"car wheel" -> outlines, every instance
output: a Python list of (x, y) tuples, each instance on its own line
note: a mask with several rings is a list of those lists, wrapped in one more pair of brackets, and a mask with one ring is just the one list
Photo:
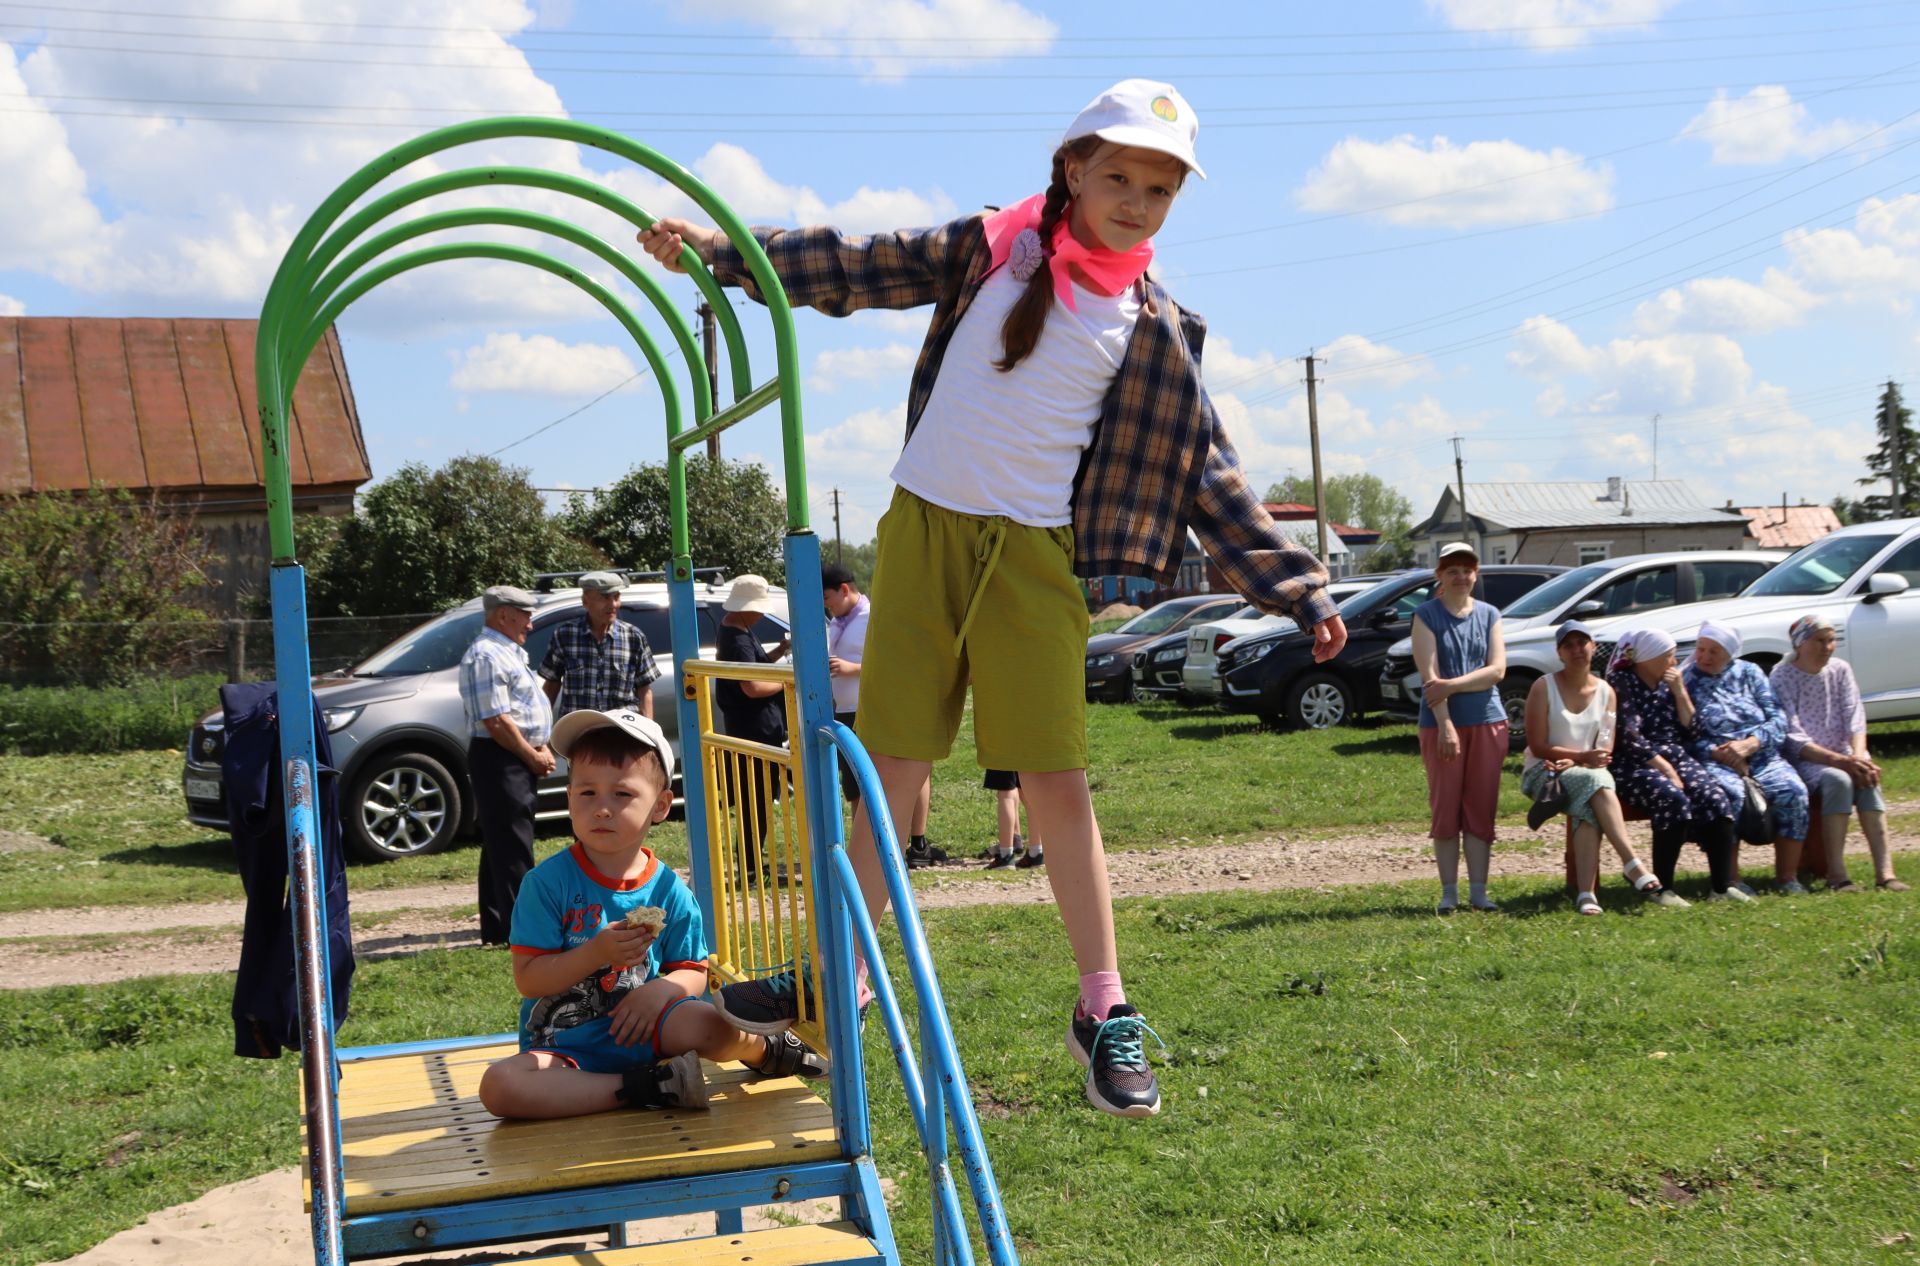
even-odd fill
[(367, 860), (381, 861), (440, 852), (450, 846), (462, 823), (462, 798), (456, 779), (440, 761), (420, 753), (397, 751), (372, 757), (357, 772), (344, 793), (341, 806), (345, 837), (351, 849)]
[(1297, 727), (1309, 729), (1321, 729), (1343, 724), (1353, 719), (1356, 709), (1352, 692), (1342, 680), (1330, 674), (1317, 672), (1304, 675), (1289, 687), (1285, 713)]
[(1499, 694), (1509, 727), (1511, 751), (1524, 748), (1526, 740), (1526, 703), (1533, 684), (1539, 678), (1533, 673), (1521, 672), (1506, 676), (1499, 685)]
[(1131, 701), (1136, 704), (1146, 704), (1156, 701), (1160, 696), (1140, 684), (1136, 683), (1131, 686)]

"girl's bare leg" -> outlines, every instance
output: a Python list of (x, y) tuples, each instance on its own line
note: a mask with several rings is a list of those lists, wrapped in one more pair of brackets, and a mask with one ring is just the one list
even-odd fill
[[(848, 850), (870, 918), (876, 927), (890, 902), (875, 846), (875, 836), (869, 821), (867, 801), (863, 797), (861, 810), (855, 814)], [(896, 838), (908, 838), (902, 828), (908, 819), (903, 813), (903, 805), (909, 808), (928, 785), (931, 762), (875, 754), (870, 755), (883, 787)]]
[(1084, 769), (1046, 772), (1020, 771), (1021, 794), (1026, 804), (1032, 835), (1046, 840), (1047, 874), (1081, 975), (1118, 971), (1110, 890), (1103, 846)]

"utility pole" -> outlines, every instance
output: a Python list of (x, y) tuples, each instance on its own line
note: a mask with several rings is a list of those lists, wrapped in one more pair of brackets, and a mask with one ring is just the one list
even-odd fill
[(1459, 517), (1462, 539), (1474, 544), (1477, 556), (1479, 546), (1469, 539), (1469, 531), (1466, 504), (1462, 450), (1462, 437), (1456, 435), (1452, 440), (1455, 455), (1456, 473), (1456, 492), (1459, 510)]
[(837, 487), (832, 490), (833, 513), (835, 540), (835, 559), (836, 565), (842, 563), (842, 547), (840, 501), (840, 491)]
[(1651, 418), (1652, 430), (1652, 479), (1658, 481), (1658, 425), (1661, 418), (1661, 413), (1655, 413)]
[[(709, 303), (703, 301), (695, 311), (701, 322), (701, 334), (705, 366), (709, 387), (709, 397), (716, 414), (720, 408), (718, 388), (717, 337), (716, 315)], [(719, 435), (715, 433), (707, 438), (707, 456), (717, 465), (721, 457)]]
[(1307, 400), (1313, 475), (1317, 551), (1323, 566), (1331, 566), (1321, 453), (1317, 413), (1316, 379), (1314, 373), (1316, 359), (1311, 350), (1305, 358)]

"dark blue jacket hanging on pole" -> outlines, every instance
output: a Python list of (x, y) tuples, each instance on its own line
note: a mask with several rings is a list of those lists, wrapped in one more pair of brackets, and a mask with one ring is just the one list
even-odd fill
[[(225, 746), (222, 765), (230, 828), (247, 901), (241, 951), (232, 1004), (238, 1057), (278, 1058), (283, 1049), (301, 1047), (280, 752), (276, 683), (225, 684), (220, 691), (225, 719)], [(324, 885), (333, 1015), (336, 1028), (346, 1017), (354, 964), (341, 842), (338, 773), (332, 766), (329, 739), (316, 701), (314, 723), (318, 769), (316, 807), (320, 830), (320, 876)]]

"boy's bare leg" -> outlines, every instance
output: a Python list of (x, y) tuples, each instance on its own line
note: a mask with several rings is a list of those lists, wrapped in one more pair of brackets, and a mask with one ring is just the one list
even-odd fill
[[(910, 806), (929, 786), (931, 762), (874, 754), (870, 755), (883, 788), (896, 837), (909, 839), (902, 827), (909, 820), (903, 813), (903, 806)], [(889, 902), (884, 876), (877, 858), (874, 835), (868, 817), (868, 805), (863, 797), (861, 810), (855, 814), (848, 850), (870, 918), (876, 927)]]
[(1012, 853), (1014, 836), (1019, 832), (1019, 820), (1020, 804), (1018, 791), (1013, 789), (996, 791), (997, 830), (999, 851), (1003, 854)]
[(1020, 771), (1021, 794), (1026, 804), (1032, 835), (1046, 840), (1047, 873), (1081, 976), (1118, 971), (1111, 898), (1103, 846), (1084, 769), (1046, 772)]
[(622, 1105), (616, 1096), (624, 1081), (618, 1073), (592, 1073), (577, 1069), (549, 1052), (526, 1051), (491, 1065), (483, 1075), (478, 1094), (483, 1106), (496, 1116), (513, 1119), (545, 1119), (571, 1117), (612, 1110)]
[(654, 1046), (662, 1059), (691, 1050), (712, 1062), (740, 1061), (752, 1066), (760, 1065), (767, 1057), (767, 1039), (735, 1028), (708, 1003), (696, 1000), (676, 1006), (661, 1025)]
[(922, 781), (915, 798), (910, 831), (906, 834), (909, 839), (924, 836), (927, 832), (930, 807), (930, 765), (927, 765), (928, 776)]

